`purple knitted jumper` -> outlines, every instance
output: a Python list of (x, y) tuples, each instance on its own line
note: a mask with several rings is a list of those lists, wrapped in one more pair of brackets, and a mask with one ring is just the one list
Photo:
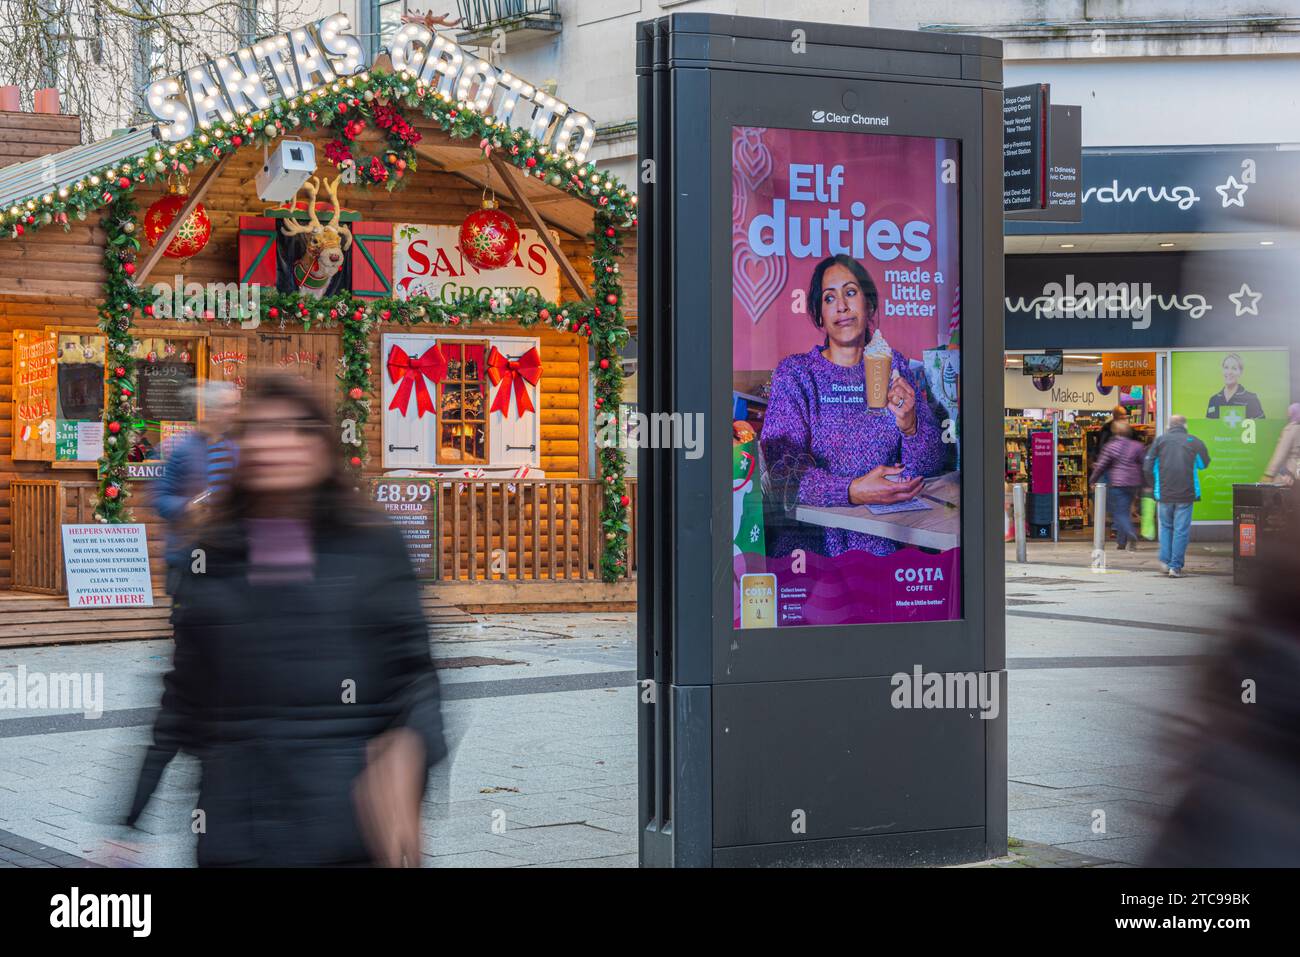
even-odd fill
[[(894, 350), (892, 366), (917, 391), (915, 435), (905, 437), (888, 409), (872, 410), (865, 403), (863, 364), (846, 367), (833, 364), (816, 346), (808, 352), (785, 357), (774, 370), (769, 403), (762, 426), (760, 442), (775, 501), (816, 506), (849, 506), (850, 482), (879, 465), (905, 465), (904, 476), (938, 474), (946, 458), (941, 429), (914, 377), (909, 372), (905, 358)], [(798, 547), (831, 557), (854, 549), (887, 556), (900, 546), (887, 539), (848, 530), (821, 527), (788, 519), (779, 529), (769, 528), (769, 555), (782, 557)]]

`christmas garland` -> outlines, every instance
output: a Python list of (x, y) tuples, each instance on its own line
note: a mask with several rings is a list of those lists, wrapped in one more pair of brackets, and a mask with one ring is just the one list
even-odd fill
[[(487, 158), (496, 153), (534, 177), (594, 205), (605, 223), (619, 228), (636, 225), (636, 199), (614, 177), (597, 169), (594, 163), (579, 164), (568, 154), (550, 149), (526, 133), (432, 89), (408, 73), (377, 71), (362, 73), (275, 104), (265, 110), (227, 123), (219, 122), (181, 142), (169, 145), (157, 144), (132, 157), (117, 161), (57, 190), (34, 195), (0, 211), (0, 235), (15, 238), (54, 222), (68, 229), (72, 219), (81, 220), (142, 185), (164, 182), (172, 172), (208, 163), (243, 145), (272, 146), (281, 135), (328, 127), (340, 135), (326, 147), (327, 156), (332, 151), (339, 164), (357, 163), (359, 185), (395, 190), (416, 165), (415, 146), (421, 137), (402, 117), (404, 110), (421, 113), (454, 138), (476, 140)], [(364, 126), (353, 126), (353, 136), (347, 136), (349, 124), (358, 121), (384, 131), (387, 146), (368, 163), (360, 163), (353, 147)], [(368, 173), (377, 158), (386, 175)]]
[[(478, 138), (486, 159), (495, 149), (513, 165), (595, 206), (592, 263), (596, 274), (591, 299), (559, 305), (529, 294), (485, 300), (467, 299), (451, 304), (429, 298), (361, 300), (348, 293), (321, 299), (266, 290), (260, 305), (262, 323), (340, 326), (341, 336), (339, 421), (341, 451), (358, 480), (366, 462), (365, 430), (375, 390), (368, 338), (376, 323), (442, 325), (509, 323), (526, 327), (541, 323), (589, 338), (594, 352), (591, 369), (596, 413), (617, 413), (623, 380), (619, 352), (627, 336), (622, 310), (619, 227), (636, 225), (635, 201), (614, 178), (547, 150), (530, 136), (427, 89), (409, 76), (372, 72), (272, 107), (231, 127), (216, 126), (194, 139), (107, 167), (78, 184), (0, 212), (0, 230), (13, 237), (55, 221), (67, 227), (70, 215), (82, 221), (94, 209), (105, 208), (105, 297), (98, 314), (112, 364), (105, 404), (106, 440), (100, 466), (95, 518), (110, 523), (129, 521), (127, 457), (138, 438), (133, 316), (154, 314), (150, 294), (132, 282), (140, 246), (131, 194), (138, 185), (161, 181), (172, 172), (215, 160), (232, 148), (267, 144), (287, 130), (333, 125), (345, 117), (341, 138), (325, 148), (335, 165), (357, 164), (359, 184), (394, 189), (416, 165), (414, 146), (420, 137), (400, 115), (401, 108), (420, 110), (454, 138)], [(606, 485), (600, 519), (604, 538), (601, 560), (602, 579), (611, 583), (626, 574), (629, 527), (624, 455), (616, 448), (599, 450), (600, 473)], [(359, 164), (351, 143), (363, 129), (359, 122), (373, 122), (386, 133), (388, 148), (368, 164)]]

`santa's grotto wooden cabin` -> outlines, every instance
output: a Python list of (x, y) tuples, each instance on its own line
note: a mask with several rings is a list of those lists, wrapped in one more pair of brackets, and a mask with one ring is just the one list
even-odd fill
[[(309, 31), (326, 63), (233, 56), (260, 80), (234, 89), (210, 63), (212, 87), (191, 78), (158, 89), (169, 124), (143, 125), (97, 143), (77, 145), (76, 117), (0, 112), (0, 398), (0, 613), (6, 643), (167, 635), (162, 559), (163, 531), (149, 498), (175, 440), (204, 419), (202, 384), (221, 380), (241, 389), (269, 369), (309, 380), (338, 415), (340, 454), (361, 490), (402, 525), (435, 609), (451, 605), (470, 610), (631, 607), (635, 482), (627, 475), (628, 451), (596, 443), (603, 416), (629, 401), (623, 367), (634, 322), (635, 197), (585, 158), (591, 121), (566, 124), (554, 98), (550, 124), (499, 100), (520, 90), (465, 51), (451, 81), (451, 57), (431, 72), (426, 61), (452, 43), (408, 30), (401, 49), (370, 64), (333, 56), (321, 23)], [(156, 598), (151, 608), (85, 610), (68, 607), (60, 527), (75, 523), (144, 523)], [(288, 64), (292, 84), (276, 90), (273, 63)]]

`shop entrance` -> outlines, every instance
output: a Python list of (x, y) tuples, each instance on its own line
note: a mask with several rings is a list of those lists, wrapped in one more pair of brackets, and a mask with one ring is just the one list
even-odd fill
[[(1091, 473), (1118, 408), (1125, 412), (1135, 438), (1149, 446), (1157, 436), (1159, 397), (1155, 380), (1155, 354), (1096, 351), (1063, 353), (1007, 352), (1004, 359), (1004, 425), (1005, 479), (1008, 496), (1013, 485), (1024, 484), (1029, 494), (1026, 507), (1027, 533), (1031, 539), (1092, 540), (1096, 521)], [(1146, 380), (1121, 385), (1123, 377)], [(1143, 374), (1150, 356), (1151, 375)]]

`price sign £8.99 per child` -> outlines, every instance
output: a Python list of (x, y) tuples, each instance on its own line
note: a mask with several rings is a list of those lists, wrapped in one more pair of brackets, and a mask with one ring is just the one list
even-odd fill
[(438, 569), (437, 508), (437, 478), (392, 478), (373, 480), (371, 484), (372, 498), (401, 529), (418, 579), (437, 579)]

